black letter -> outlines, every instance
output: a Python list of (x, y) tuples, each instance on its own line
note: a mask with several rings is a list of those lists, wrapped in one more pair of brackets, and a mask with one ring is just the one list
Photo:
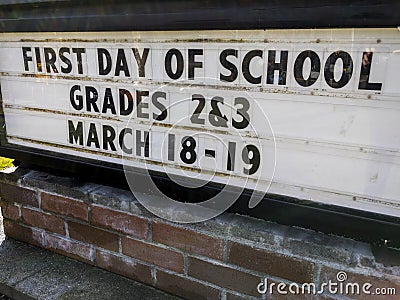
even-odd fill
[[(342, 51), (338, 51), (331, 54), (328, 58), (325, 64), (324, 72), (325, 80), (328, 85), (333, 88), (341, 88), (347, 84), (350, 80), (352, 75), (353, 66), (353, 62), (351, 57), (349, 53)], [(342, 75), (339, 81), (336, 81), (334, 77), (334, 68), (336, 63), (339, 58), (343, 61), (343, 66)]]
[(126, 77), (129, 77), (130, 75), (126, 59), (125, 54), (123, 49), (118, 49), (116, 65), (115, 72), (115, 76), (119, 76), (121, 71), (124, 71)]
[(123, 152), (127, 154), (132, 154), (132, 148), (127, 148), (124, 142), (124, 138), (127, 133), (129, 133), (131, 136), (133, 133), (131, 128), (126, 128), (122, 129), (119, 135), (119, 144)]
[(28, 63), (29, 61), (33, 61), (31, 56), (27, 56), (27, 52), (31, 52), (31, 48), (29, 47), (22, 47), (23, 56), (24, 62), (25, 71), (29, 71), (29, 67)]
[(220, 73), (220, 79), (221, 81), (232, 82), (236, 79), (238, 75), (238, 71), (235, 65), (227, 60), (227, 56), (233, 55), (233, 56), (237, 58), (238, 54), (238, 50), (232, 49), (226, 49), (221, 52), (220, 57), (220, 61), (221, 65), (231, 72), (231, 74), (227, 76)]
[(147, 59), (149, 51), (149, 48), (144, 48), (142, 57), (141, 58), (137, 48), (132, 48), (138, 66), (139, 76), (140, 77), (145, 77), (145, 66)]
[(136, 154), (137, 156), (141, 156), (141, 150), (144, 146), (144, 153), (145, 157), (149, 157), (149, 133), (148, 131), (144, 131), (144, 140), (141, 140), (141, 131), (137, 130), (136, 131)]
[(97, 91), (94, 87), (88, 86), (85, 87), (86, 97), (86, 108), (88, 112), (91, 112), (91, 108), (93, 105), (93, 109), (95, 112), (99, 112), (98, 106), (97, 106), (96, 102), (98, 99), (98, 93)]
[[(177, 49), (170, 49), (167, 53), (165, 59), (165, 69), (167, 74), (170, 78), (175, 80), (180, 78), (183, 72), (184, 64), (183, 56), (182, 56), (181, 52)], [(175, 56), (177, 61), (177, 66), (175, 74), (172, 70), (171, 61), (172, 63), (172, 57)]]
[[(97, 49), (98, 53), (98, 59), (99, 71), (99, 75), (107, 75), (111, 70), (111, 58), (110, 54), (106, 49), (102, 48), (99, 48)], [(104, 67), (103, 55), (106, 59), (106, 67)]]
[(149, 119), (149, 114), (143, 112), (143, 108), (148, 108), (148, 103), (142, 102), (142, 97), (145, 97), (149, 96), (149, 91), (141, 91), (137, 90), (136, 93), (137, 112), (137, 116), (138, 118), (142, 118)]
[[(133, 110), (133, 98), (131, 94), (128, 90), (123, 89), (119, 89), (120, 110), (120, 115), (123, 116), (129, 115)], [(128, 104), (128, 105), (126, 108), (125, 101), (125, 96), (127, 96)]]
[(112, 151), (116, 151), (116, 148), (114, 144), (114, 140), (116, 135), (114, 128), (108, 125), (103, 125), (103, 148), (104, 150), (108, 150), (108, 146), (109, 144)]
[(44, 52), (46, 69), (47, 73), (49, 73), (51, 72), (50, 67), (51, 67), (54, 73), (58, 73), (58, 71), (55, 65), (56, 58), (56, 54), (54, 50), (51, 48), (44, 48)]
[(285, 85), (286, 83), (287, 66), (288, 56), (288, 51), (281, 51), (280, 56), (280, 61), (279, 63), (275, 62), (276, 52), (275, 50), (269, 50), (268, 53), (268, 57), (267, 78), (267, 84), (273, 84), (274, 82), (275, 74), (275, 70), (279, 70), (279, 76), (278, 85)]
[(369, 80), (371, 66), (372, 62), (373, 52), (363, 52), (362, 65), (361, 67), (360, 78), (358, 89), (363, 90), (381, 90), (382, 86), (382, 83), (370, 83)]
[[(306, 87), (310, 86), (316, 82), (318, 78), (320, 73), (320, 69), (321, 65), (320, 60), (318, 54), (313, 51), (309, 50), (308, 50), (301, 52), (297, 57), (295, 61), (294, 70), (294, 75), (296, 82), (300, 85), (304, 87)], [(306, 80), (303, 76), (303, 71), (304, 63), (307, 58), (310, 58), (311, 62), (311, 69), (309, 77)]]
[[(79, 85), (75, 85), (71, 88), (70, 93), (70, 100), (71, 104), (75, 110), (79, 110), (78, 111), (83, 109), (83, 99), (82, 95), (76, 95), (76, 97), (74, 97), (76, 91), (81, 91), (81, 87)], [(78, 101), (78, 103), (74, 102), (77, 101)]]
[(250, 72), (250, 64), (251, 60), (256, 56), (263, 58), (262, 57), (263, 54), (261, 50), (250, 50), (245, 56), (242, 63), (242, 72), (244, 77), (249, 83), (256, 84), (260, 84), (261, 82), (261, 75), (258, 77), (253, 77), (251, 73)]
[(116, 111), (114, 102), (111, 90), (111, 88), (106, 88), (105, 92), (103, 105), (102, 109), (102, 113), (106, 113), (108, 109), (110, 109), (112, 114), (116, 115)]
[(189, 59), (188, 66), (188, 79), (194, 79), (194, 69), (197, 68), (202, 68), (203, 64), (204, 63), (195, 61), (195, 56), (198, 55), (203, 55), (203, 49), (189, 49), (188, 52), (188, 61)]
[(69, 120), (68, 121), (68, 126), (69, 142), (70, 144), (74, 144), (74, 142), (82, 146), (83, 146), (83, 125), (82, 121), (78, 121), (76, 128), (74, 126), (73, 121)]
[(96, 148), (100, 148), (100, 146), (97, 133), (96, 127), (94, 123), (90, 123), (89, 128), (88, 137), (86, 146), (91, 147), (91, 144), (94, 143)]
[(39, 72), (42, 72), (42, 66), (40, 53), (40, 49), (39, 47), (35, 47), (35, 56), (36, 60), (37, 68)]
[(157, 100), (159, 99), (157, 98), (164, 98), (162, 99), (166, 100), (166, 94), (167, 93), (158, 91), (159, 92), (155, 92), (152, 96), (152, 102), (155, 107), (161, 111), (162, 112), (158, 115), (154, 113), (153, 114), (153, 119), (160, 121), (165, 120), (167, 116), (167, 110), (165, 106)]
[(70, 73), (72, 70), (72, 64), (69, 58), (68, 58), (63, 54), (66, 53), (70, 54), (70, 49), (65, 47), (63, 47), (59, 49), (59, 56), (61, 61), (66, 64), (66, 67), (62, 66), (61, 67), (61, 72), (64, 73)]
[(83, 67), (82, 58), (82, 54), (85, 53), (85, 49), (83, 48), (72, 48), (72, 52), (76, 54), (77, 58), (78, 70), (78, 74), (83, 74)]

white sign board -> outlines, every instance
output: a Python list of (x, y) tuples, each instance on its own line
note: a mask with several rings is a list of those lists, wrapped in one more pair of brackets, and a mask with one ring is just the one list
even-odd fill
[(305, 30), (170, 32), (54, 33), (0, 34), (0, 61), (1, 89), (8, 142), (93, 159), (145, 168), (170, 174), (202, 179), (326, 203), (400, 216), (400, 32), (396, 29), (343, 30)]

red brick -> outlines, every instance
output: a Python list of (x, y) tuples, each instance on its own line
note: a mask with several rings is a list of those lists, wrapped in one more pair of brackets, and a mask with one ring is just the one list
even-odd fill
[(114, 230), (136, 237), (145, 239), (148, 235), (149, 228), (148, 221), (142, 218), (131, 215), (126, 213), (118, 212), (117, 211), (97, 206), (92, 206), (92, 223), (98, 226), (108, 228)]
[(31, 244), (39, 246), (42, 246), (42, 235), (40, 231), (30, 227), (23, 226), (17, 223), (5, 219), (4, 221), (4, 225), (5, 235), (12, 238)]
[(178, 272), (183, 273), (184, 263), (184, 259), (182, 254), (171, 250), (162, 248), (148, 243), (124, 237), (122, 239), (122, 252), (127, 255), (134, 258), (171, 270)]
[(22, 219), (25, 224), (35, 227), (63, 235), (65, 235), (65, 227), (64, 220), (60, 218), (53, 215), (37, 211), (27, 208), (21, 208), (22, 215)]
[[(294, 282), (289, 283), (281, 281), (271, 280), (269, 278), (267, 283), (270, 288), (267, 292), (267, 300), (289, 300), (293, 299), (300, 300), (324, 300), (333, 299), (324, 295), (318, 294), (319, 286), (315, 284), (315, 291), (308, 291), (306, 285), (304, 290), (302, 290), (302, 283), (292, 283)], [(286, 285), (280, 286), (278, 292), (278, 285), (282, 283)], [(297, 288), (294, 284), (298, 286)], [(296, 292), (299, 291), (299, 293)]]
[(180, 249), (186, 252), (202, 255), (221, 260), (223, 259), (223, 240), (218, 238), (213, 237), (190, 230), (176, 227), (162, 222), (153, 222), (152, 235), (153, 241)]
[(257, 290), (257, 285), (261, 282), (261, 278), (248, 273), (243, 272), (225, 265), (215, 264), (198, 259), (197, 258), (189, 257), (189, 262), (188, 275), (203, 281), (209, 282), (219, 286), (223, 288), (227, 288), (234, 291), (248, 295), (256, 296), (260, 296)]
[[(244, 295), (240, 296), (234, 294), (228, 293), (227, 292), (226, 299), (227, 300), (245, 300), (249, 299), (249, 297)], [(262, 296), (259, 297), (255, 299), (262, 299)], [(269, 300), (269, 298), (267, 299)]]
[(118, 252), (119, 248), (119, 239), (118, 235), (111, 233), (105, 231), (91, 226), (69, 221), (68, 223), (69, 233), (71, 238), (77, 240), (103, 248), (113, 251)]
[(220, 299), (221, 292), (214, 288), (194, 281), (188, 278), (181, 276), (167, 273), (158, 269), (156, 275), (157, 280), (156, 283), (156, 287), (174, 295), (188, 299), (209, 299), (213, 300), (216, 299)]
[(54, 252), (88, 263), (92, 263), (93, 261), (92, 254), (92, 250), (90, 246), (85, 244), (76, 242), (63, 237), (59, 237), (45, 233), (46, 248)]
[(0, 205), (3, 217), (7, 219), (15, 220), (16, 221), (20, 219), (18, 206), (2, 201), (1, 200)]
[(4, 183), (0, 183), (0, 195), (2, 199), (10, 203), (16, 202), (24, 205), (28, 205), (36, 207), (39, 207), (39, 204), (37, 194), (35, 191), (20, 187)]
[(313, 278), (314, 264), (307, 261), (272, 252), (232, 242), (228, 244), (229, 253), (228, 262), (248, 269), (257, 271), (278, 277), (284, 278), (292, 281), (301, 283), (306, 282), (312, 282)]
[(292, 293), (284, 294), (278, 294), (276, 291), (276, 293), (272, 295), (268, 295), (267, 298), (269, 300), (291, 300), (295, 299), (298, 300), (334, 300), (338, 298), (334, 298), (324, 295), (317, 295), (299, 294), (301, 295), (295, 294), (290, 294)]
[(41, 205), (43, 210), (51, 211), (52, 212), (63, 215), (83, 220), (88, 222), (88, 206), (86, 203), (72, 199), (59, 196), (55, 195), (48, 194), (42, 191), (41, 196)]
[(150, 285), (152, 284), (151, 269), (150, 267), (144, 265), (134, 261), (132, 259), (124, 258), (111, 254), (101, 251), (96, 251), (96, 263), (98, 267), (102, 268), (107, 270), (121, 275), (144, 283)]
[(328, 267), (322, 267), (320, 274), (320, 282), (322, 283), (331, 281), (338, 284), (337, 277), (338, 272), (346, 272), (347, 278), (343, 283), (345, 286), (347, 282), (348, 283), (356, 284), (357, 283), (360, 287), (361, 290), (364, 283), (369, 283), (373, 286), (369, 290), (372, 292), (374, 292), (376, 288), (395, 288), (396, 292), (396, 295), (370, 295), (362, 294), (357, 296), (353, 295), (348, 296), (353, 299), (367, 300), (376, 298), (377, 299), (387, 299), (392, 300), (399, 299), (400, 291), (400, 277), (396, 276), (387, 275), (380, 277), (373, 275), (369, 275), (359, 274), (353, 271), (349, 271), (336, 269)]

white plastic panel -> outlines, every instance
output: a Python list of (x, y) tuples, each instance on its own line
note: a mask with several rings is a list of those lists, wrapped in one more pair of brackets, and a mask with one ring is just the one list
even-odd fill
[[(329, 30), (208, 31), (200, 32), (59, 33), (56, 40), (53, 34), (0, 34), (0, 79), (8, 142), (12, 143), (116, 163), (125, 163), (168, 173), (212, 180), (225, 183), (230, 175), (230, 184), (265, 190), (272, 181), (271, 192), (332, 204), (400, 216), (400, 34), (398, 29), (333, 29)], [(183, 148), (194, 146), (195, 158)], [(150, 141), (146, 147), (144, 138), (147, 131)], [(126, 150), (122, 148), (119, 139), (121, 134)], [(245, 122), (244, 114), (248, 116), (249, 124)], [(251, 152), (243, 150), (248, 145)], [(301, 61), (302, 52), (307, 56)]]

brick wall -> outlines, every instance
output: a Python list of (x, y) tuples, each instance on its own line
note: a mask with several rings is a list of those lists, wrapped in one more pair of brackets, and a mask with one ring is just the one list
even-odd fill
[[(290, 283), (314, 283), (318, 286), (330, 280), (337, 282), (336, 275), (339, 271), (347, 272), (347, 282), (370, 283), (375, 287), (393, 287), (397, 289), (397, 296), (369, 296), (368, 299), (400, 299), (400, 268), (395, 258), (386, 258), (391, 264), (378, 262), (370, 245), (343, 238), (330, 236), (312, 231), (289, 227), (247, 217), (227, 214), (200, 224), (180, 225), (167, 222), (152, 215), (142, 208), (129, 191), (83, 182), (35, 171), (19, 169), (12, 174), (0, 176), (1, 205), (6, 236), (27, 242), (122, 275), (188, 299), (248, 299), (252, 297), (262, 299), (342, 299), (340, 295), (326, 293), (316, 296), (296, 296), (273, 293), (260, 295), (255, 287), (266, 277), (269, 283), (286, 283), (286, 292)], [(366, 296), (349, 296), (349, 298), (367, 299)]]

